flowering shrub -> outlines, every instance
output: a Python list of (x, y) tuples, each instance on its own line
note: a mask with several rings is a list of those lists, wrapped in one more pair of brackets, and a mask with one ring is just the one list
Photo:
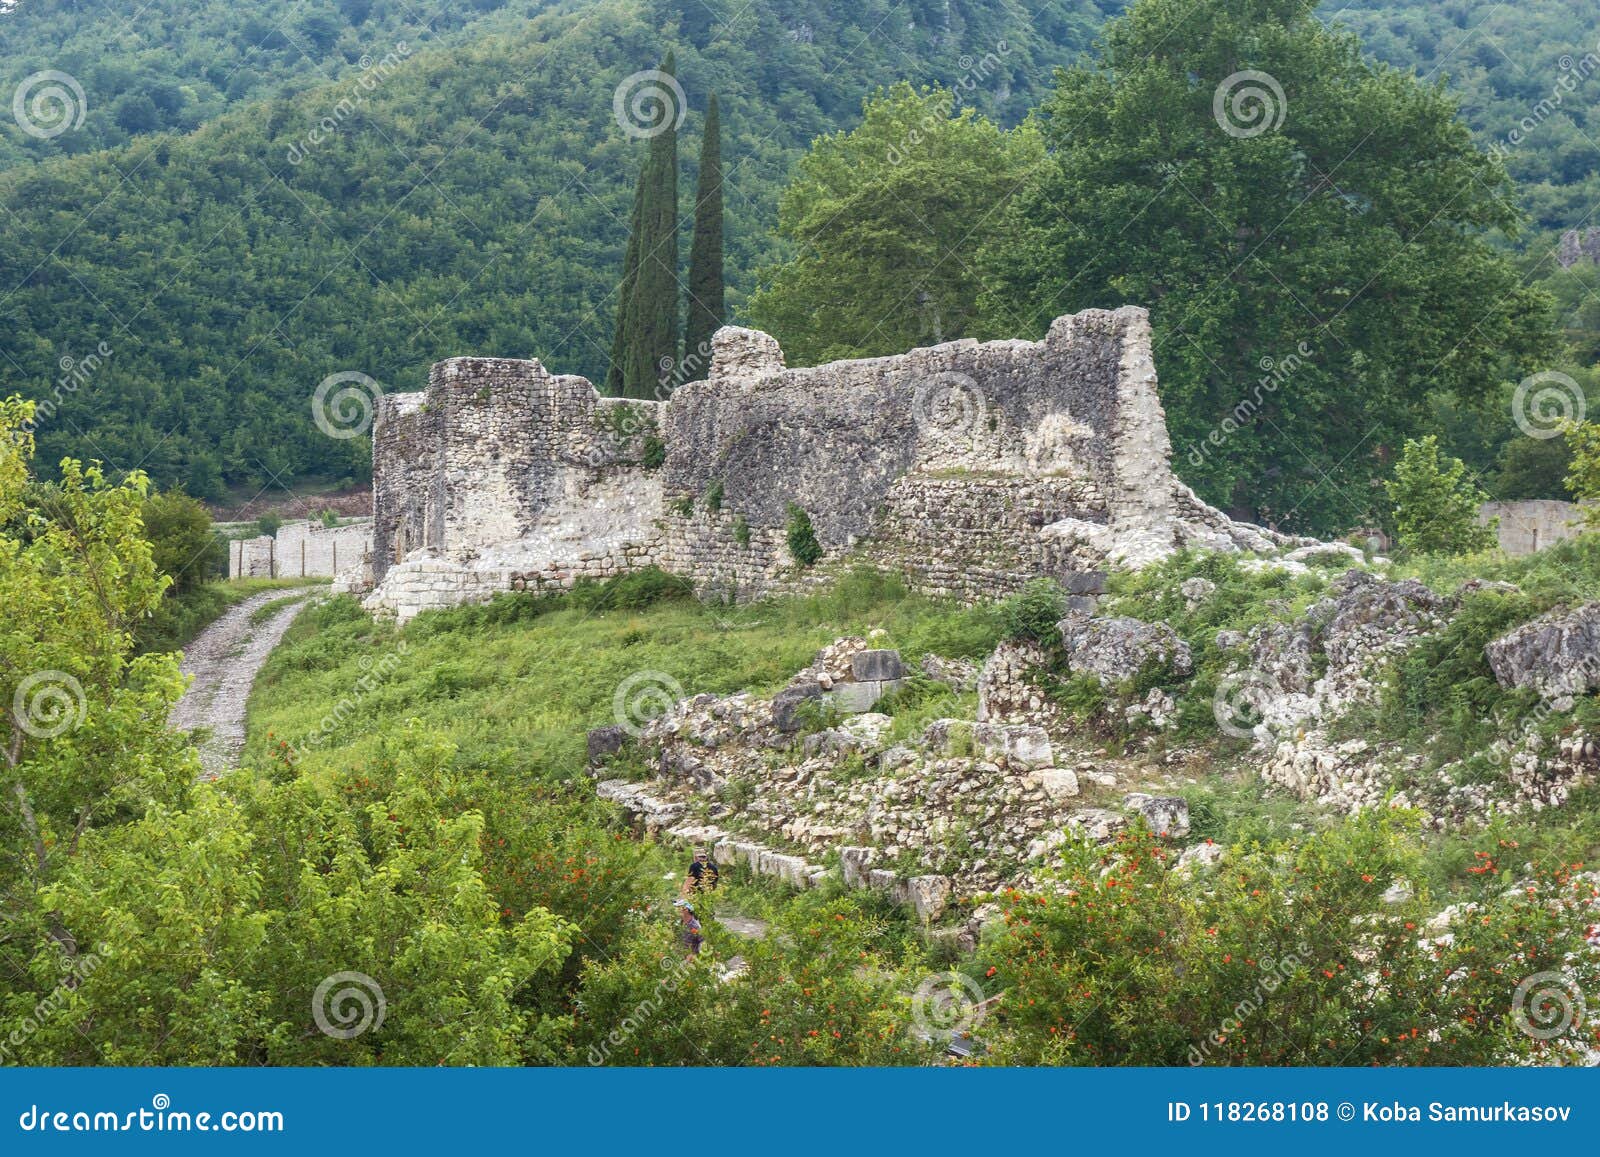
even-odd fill
[(1572, 1036), (1544, 1038), (1519, 1030), (1533, 1014), (1518, 986), (1529, 975), (1563, 971), (1572, 991), (1594, 991), (1600, 972), (1582, 940), (1592, 890), (1564, 867), (1538, 876), (1509, 896), (1496, 886), (1442, 930), (1423, 928), (1424, 898), (1385, 902), (1384, 892), (1418, 868), (1404, 813), (1370, 814), (1299, 843), (1234, 849), (1200, 880), (1171, 870), (1168, 847), (1144, 831), (1127, 833), (1108, 849), (1083, 849), (1062, 878), (1063, 894), (1006, 895), (1003, 931), (983, 948), (1006, 995), (986, 1030), (995, 1060), (1025, 1064), (1501, 1064), (1558, 1053), (1576, 1043)]

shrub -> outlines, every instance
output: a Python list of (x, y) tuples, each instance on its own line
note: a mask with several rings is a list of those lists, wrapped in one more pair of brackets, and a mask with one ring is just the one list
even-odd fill
[(1496, 544), (1495, 527), (1477, 525), (1477, 508), (1489, 497), (1468, 475), (1467, 467), (1460, 459), (1439, 455), (1436, 436), (1430, 435), (1418, 440), (1408, 440), (1396, 465), (1394, 478), (1383, 483), (1393, 507), (1393, 516), (1399, 542), (1411, 552), (1421, 554), (1461, 555), (1491, 548)]
[(748, 548), (751, 541), (751, 528), (745, 516), (741, 514), (735, 517), (732, 533), (735, 542), (742, 548)]
[(1570, 447), (1571, 456), (1565, 480), (1566, 487), (1576, 501), (1588, 504), (1583, 512), (1583, 523), (1590, 528), (1600, 528), (1600, 424), (1592, 422), (1569, 423), (1564, 428), (1565, 439)]
[(1565, 1054), (1572, 1040), (1537, 1040), (1516, 1030), (1519, 979), (1570, 960), (1570, 983), (1580, 992), (1596, 982), (1592, 952), (1569, 956), (1588, 922), (1573, 911), (1585, 899), (1564, 867), (1539, 870), (1520, 888), (1508, 890), (1494, 875), (1497, 853), (1477, 852), (1462, 887), (1473, 889), (1477, 905), (1452, 923), (1453, 941), (1434, 941), (1419, 929), (1436, 908), (1425, 894), (1394, 904), (1382, 898), (1394, 880), (1419, 880), (1424, 867), (1409, 831), (1417, 816), (1378, 808), (1300, 842), (1234, 846), (1219, 867), (1192, 880), (1170, 869), (1171, 850), (1144, 830), (1126, 832), (1109, 848), (1067, 844), (1063, 891), (1004, 895), (1004, 926), (983, 950), (1006, 996), (983, 1032), (996, 1060), (1004, 1064), (1267, 1065), (1509, 1064), (1519, 1057), (1554, 1059)]
[(227, 547), (213, 529), (211, 517), (200, 502), (177, 490), (149, 496), (142, 505), (141, 514), (145, 537), (151, 544), (153, 560), (157, 568), (172, 578), (169, 595), (183, 594), (227, 570)]
[(1021, 590), (1002, 603), (1002, 615), (1008, 637), (1050, 643), (1058, 642), (1057, 624), (1067, 611), (1067, 593), (1058, 582), (1049, 578), (1038, 578), (1028, 581)]
[(791, 556), (802, 566), (812, 566), (823, 557), (823, 549), (815, 532), (811, 519), (805, 510), (797, 504), (790, 503), (787, 510), (786, 541)]
[(581, 609), (600, 610), (640, 610), (659, 603), (691, 600), (694, 596), (694, 587), (690, 580), (666, 572), (656, 567), (647, 568), (618, 575), (598, 584), (575, 587), (568, 597), (568, 603)]
[(282, 525), (283, 521), (280, 517), (270, 514), (263, 514), (256, 521), (258, 533), (269, 537), (275, 536)]
[(663, 438), (652, 429), (644, 436), (641, 460), (642, 466), (648, 470), (654, 470), (660, 468), (665, 462), (667, 454), (667, 445)]
[(725, 491), (724, 482), (720, 479), (716, 479), (708, 487), (704, 499), (706, 507), (709, 511), (715, 512), (720, 511), (724, 497)]

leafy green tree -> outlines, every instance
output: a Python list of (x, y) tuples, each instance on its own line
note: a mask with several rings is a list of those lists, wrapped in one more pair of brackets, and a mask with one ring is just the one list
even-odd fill
[(723, 241), (724, 215), (720, 117), (717, 93), (709, 96), (700, 156), (688, 274), (688, 318), (685, 332), (684, 355), (689, 373), (703, 377), (709, 366), (711, 338), (725, 320), (725, 293), (723, 275)]
[[(1512, 232), (1518, 223), (1512, 185), (1500, 162), (1478, 151), (1446, 90), (1365, 58), (1354, 35), (1322, 25), (1306, 0), (1140, 0), (1107, 27), (1100, 61), (1065, 72), (1038, 117), (1050, 155), (992, 228), (983, 258), (986, 321), (994, 331), (1040, 333), (1054, 316), (1088, 307), (1145, 304), (1151, 308), (1163, 400), (1185, 478), (1211, 500), (1273, 522), (1325, 531), (1365, 520), (1385, 449), (1420, 431), (1434, 390), (1478, 400), (1552, 348), (1547, 295), (1526, 287), (1490, 235)], [(1226, 421), (1241, 428), (1223, 440), (1208, 437)]]
[(980, 286), (973, 259), (979, 241), (993, 230), (995, 206), (1003, 203), (1042, 154), (1039, 138), (1030, 126), (1007, 133), (969, 107), (956, 109), (950, 91), (900, 83), (865, 100), (862, 123), (855, 129), (818, 138), (799, 163), (779, 202), (778, 233), (798, 249), (796, 257), (766, 273), (765, 286), (752, 296), (748, 309), (755, 323), (775, 334), (794, 364), (813, 364), (842, 357), (875, 356), (967, 336), (975, 329)]
[(1564, 483), (1575, 500), (1584, 504), (1583, 519), (1587, 526), (1600, 528), (1600, 423), (1586, 421), (1581, 423), (1568, 423), (1564, 429), (1564, 439), (1570, 448), (1571, 457)]
[(166, 730), (167, 713), (183, 687), (175, 655), (133, 655), (133, 628), (158, 605), (169, 580), (158, 573), (140, 519), (147, 481), (137, 473), (114, 485), (98, 467), (62, 462), (60, 482), (37, 509), (24, 506), (32, 444), (32, 404), (13, 398), (0, 402), (0, 603), (7, 611), (0, 619), (0, 760), (5, 806), (0, 811), (0, 910), (8, 927), (7, 953), (38, 968), (75, 960), (88, 934), (65, 915), (53, 892), (67, 866), (100, 826), (120, 824), (152, 807), (181, 805), (199, 768), (184, 739)]
[(157, 570), (171, 579), (170, 594), (185, 593), (212, 577), (227, 566), (227, 547), (213, 528), (210, 515), (200, 502), (179, 491), (170, 491), (149, 496), (140, 510), (145, 536), (151, 542), (153, 562)]
[(1462, 460), (1440, 455), (1437, 437), (1430, 434), (1419, 440), (1407, 440), (1392, 477), (1383, 484), (1393, 508), (1392, 515), (1398, 542), (1412, 553), (1431, 555), (1459, 555), (1487, 549), (1496, 544), (1495, 526), (1477, 524), (1477, 509), (1489, 496), (1474, 482)]

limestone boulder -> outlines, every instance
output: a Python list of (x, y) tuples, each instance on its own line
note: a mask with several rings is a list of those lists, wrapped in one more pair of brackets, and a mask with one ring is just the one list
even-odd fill
[(1547, 698), (1582, 695), (1600, 687), (1600, 602), (1592, 602), (1576, 608), (1556, 610), (1515, 629), (1485, 646), (1485, 655), (1501, 687), (1533, 690)]
[(1074, 612), (1062, 620), (1058, 626), (1067, 655), (1068, 666), (1074, 673), (1095, 676), (1102, 684), (1113, 685), (1132, 678), (1149, 664), (1162, 663), (1175, 675), (1186, 676), (1193, 670), (1192, 654), (1187, 644), (1165, 623), (1151, 623), (1127, 617), (1099, 617)]

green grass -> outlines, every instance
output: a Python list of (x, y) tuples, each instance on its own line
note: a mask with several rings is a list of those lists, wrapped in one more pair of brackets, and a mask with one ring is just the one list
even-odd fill
[(137, 633), (137, 648), (141, 653), (162, 652), (182, 650), (204, 629), (229, 609), (248, 598), (265, 591), (325, 584), (326, 579), (253, 579), (207, 583), (181, 595), (166, 597), (152, 616), (143, 623)]
[(287, 606), (302, 601), (304, 595), (290, 595), (280, 598), (271, 600), (254, 609), (251, 613), (249, 621), (251, 626), (259, 626), (269, 621)]
[[(777, 690), (819, 649), (839, 636), (883, 629), (882, 646), (897, 647), (913, 663), (928, 651), (955, 658), (984, 656), (999, 639), (998, 619), (988, 608), (965, 608), (911, 595), (899, 581), (864, 571), (845, 575), (823, 595), (733, 607), (710, 606), (684, 597), (674, 583), (636, 575), (559, 598), (511, 594), (484, 606), (425, 613), (403, 629), (371, 619), (352, 597), (333, 598), (301, 615), (259, 676), (252, 700), (245, 760), (265, 765), (269, 734), (295, 743), (344, 701), (343, 721), (303, 759), (310, 774), (373, 760), (409, 719), (416, 718), (457, 744), (465, 765), (540, 779), (564, 779), (582, 771), (586, 729), (615, 722), (614, 696), (630, 676), (686, 694)], [(915, 686), (891, 707), (909, 735), (920, 723), (963, 705), (941, 687)]]

